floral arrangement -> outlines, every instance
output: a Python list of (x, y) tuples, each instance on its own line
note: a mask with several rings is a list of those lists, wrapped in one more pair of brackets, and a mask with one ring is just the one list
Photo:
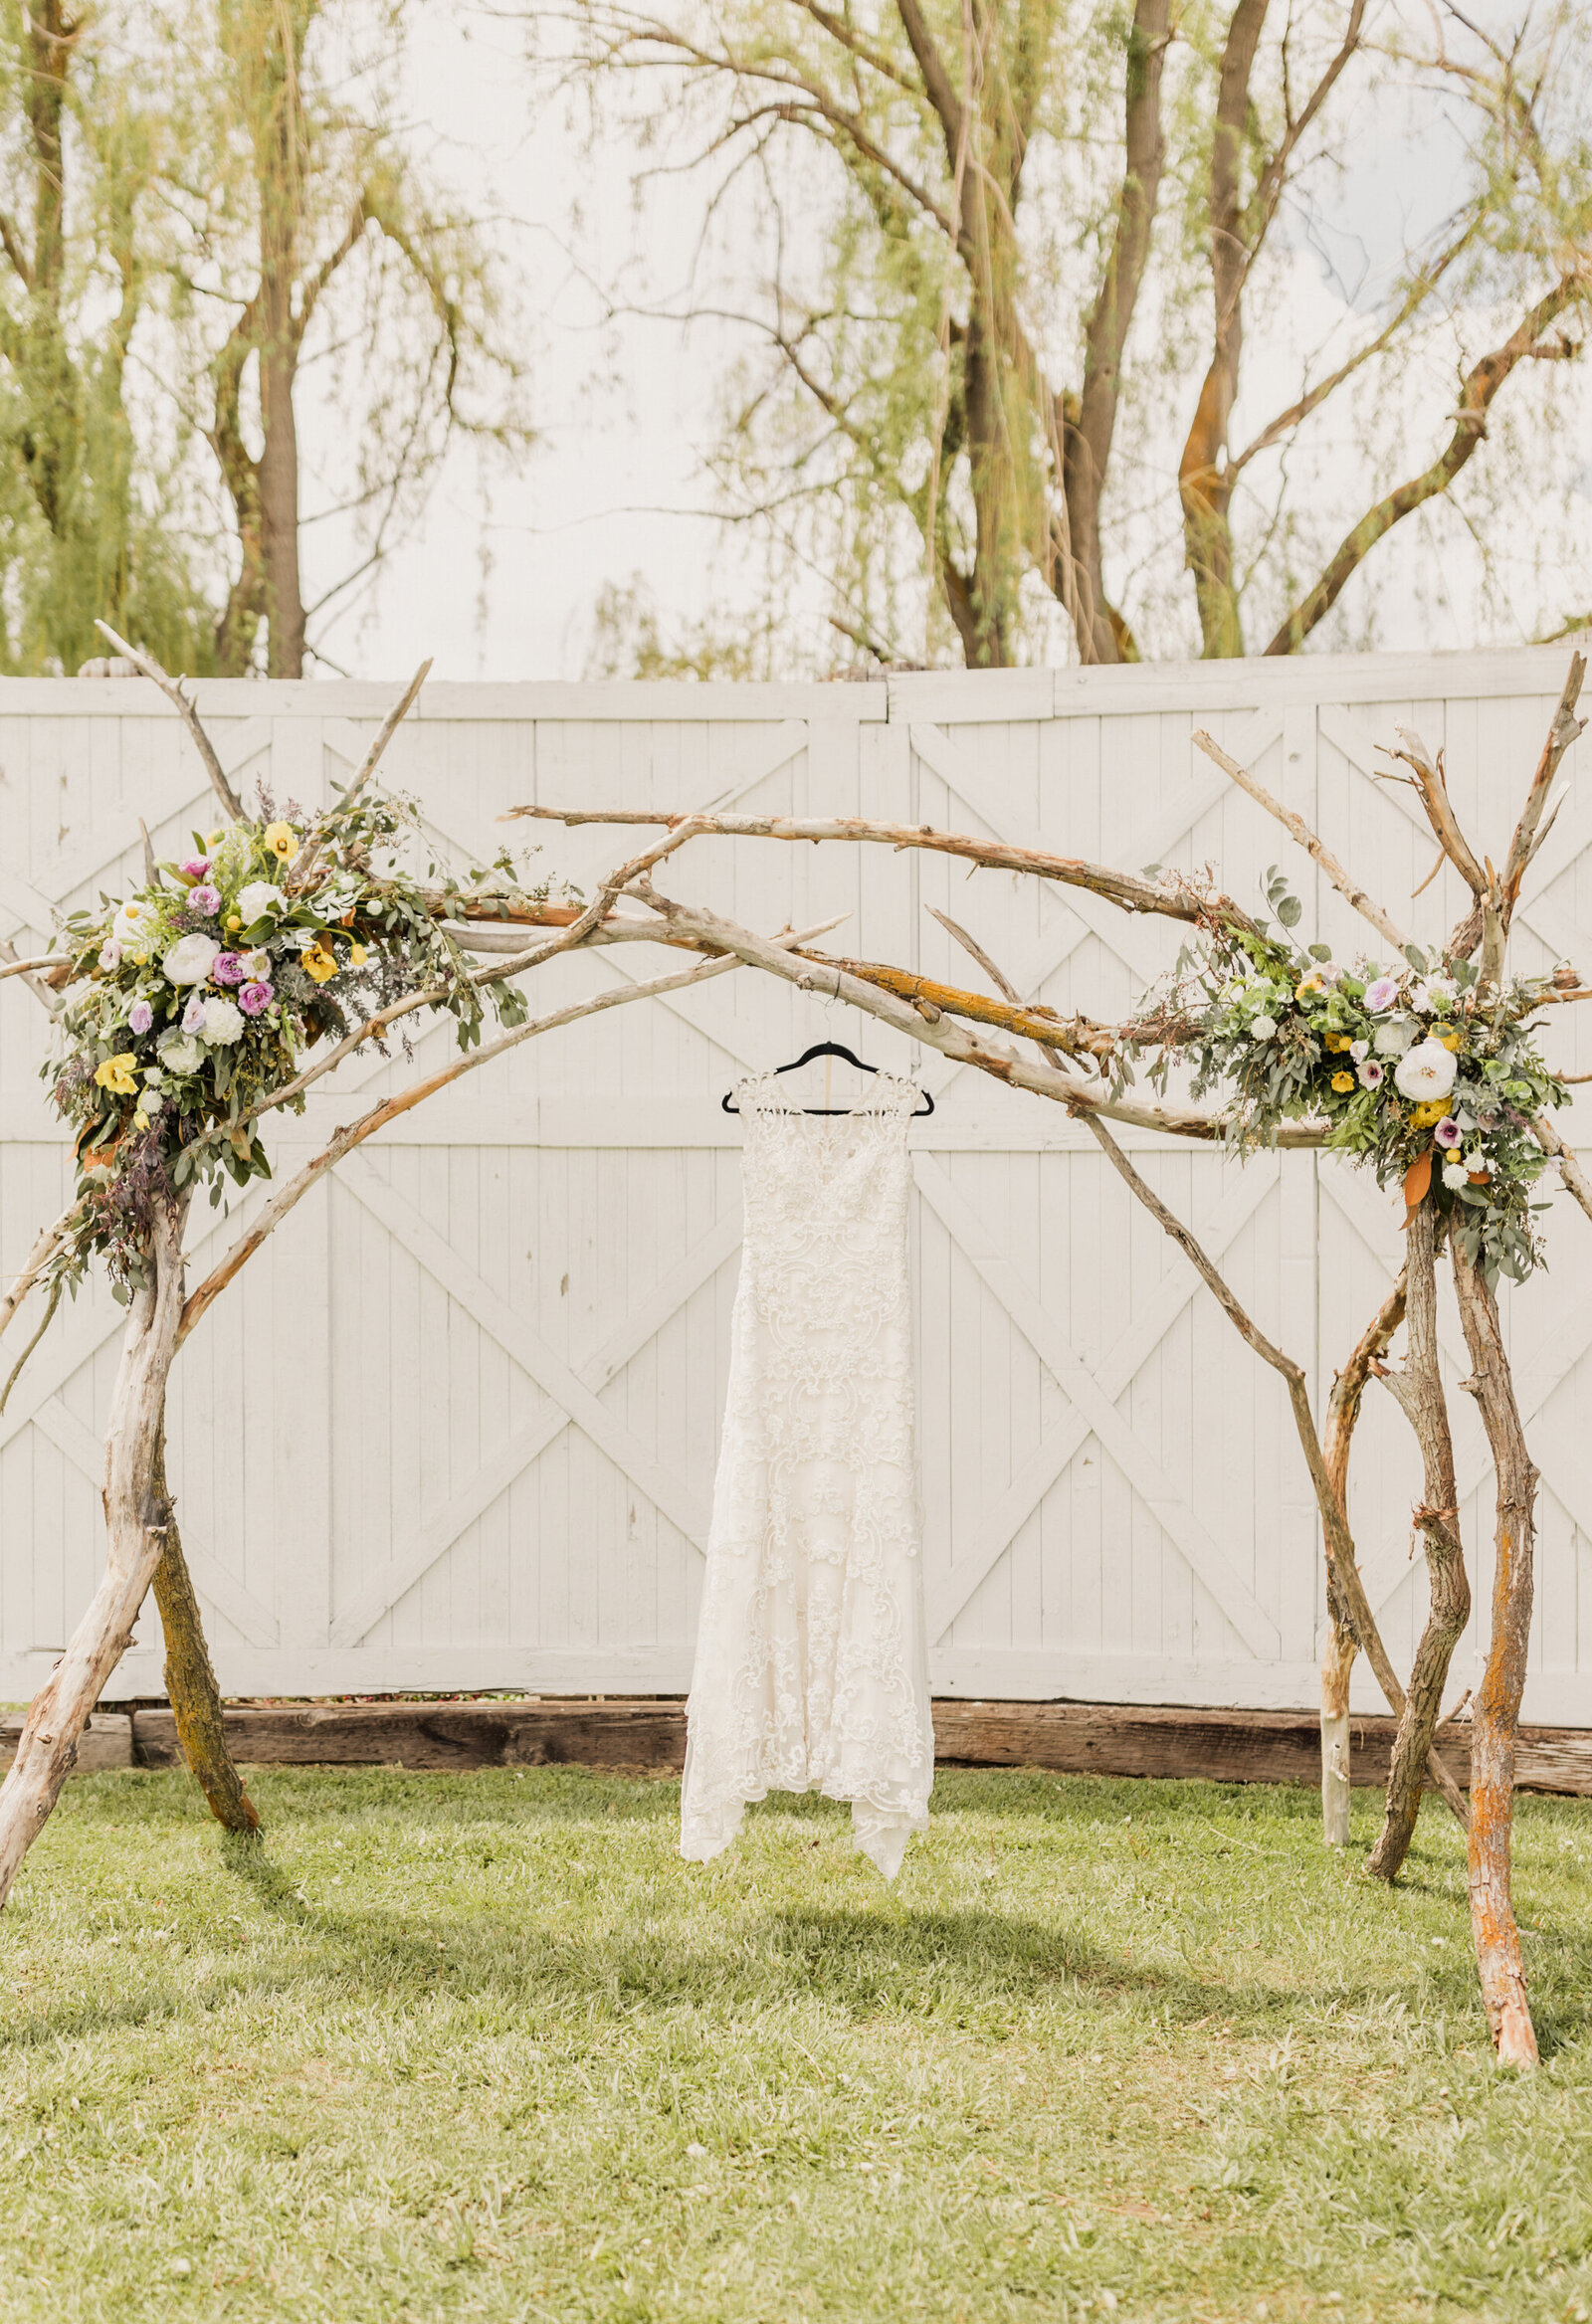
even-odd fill
[(1328, 1123), (1327, 1147), (1364, 1158), (1383, 1185), (1400, 1179), (1411, 1206), (1431, 1194), (1442, 1210), (1459, 1212), (1458, 1230), (1469, 1257), (1481, 1256), (1488, 1275), (1520, 1280), (1544, 1259), (1529, 1196), (1548, 1159), (1531, 1131), (1531, 1115), (1569, 1101), (1570, 1092), (1541, 1060), (1530, 1019), (1552, 989), (1553, 979), (1519, 979), (1484, 992), (1471, 959), (1408, 947), (1402, 961), (1339, 964), (1324, 943), (1299, 948), (1288, 934), (1302, 912), (1274, 870), (1267, 891), (1281, 928), (1221, 926), (1181, 953), (1171, 983), (1132, 1049), (1152, 1047), (1159, 1053), (1149, 1076), (1162, 1084), (1174, 1061), (1192, 1064), (1196, 1097), (1219, 1088), (1231, 1092), (1230, 1133), (1240, 1145), (1266, 1144), (1284, 1119), (1309, 1117)]
[[(75, 1126), (81, 1222), (57, 1271), (76, 1281), (95, 1249), (104, 1253), (119, 1297), (137, 1280), (150, 1203), (204, 1183), (219, 1202), (225, 1173), (239, 1185), (272, 1174), (256, 1118), (264, 1103), (295, 1080), (318, 1040), (340, 1037), (405, 993), (435, 987), (433, 1005), (455, 1017), (462, 1048), (481, 1038), (483, 993), (441, 917), (467, 900), (455, 881), (425, 890), (392, 864), (393, 847), (418, 821), (408, 804), (385, 794), (334, 809), (317, 823), (263, 796), (259, 818), (193, 837), (191, 856), (155, 866), (145, 886), (65, 921), (75, 993), (60, 1021), (68, 1052), (43, 1067), (60, 1113)], [(505, 1025), (523, 1021), (524, 1002), (512, 984), (489, 986), (496, 1013)]]

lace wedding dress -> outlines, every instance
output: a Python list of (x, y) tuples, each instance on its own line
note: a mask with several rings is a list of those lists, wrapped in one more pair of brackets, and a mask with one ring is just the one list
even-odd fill
[(906, 1250), (908, 1171), (905, 1128), (918, 1096), (915, 1084), (881, 1073), (861, 1108), (842, 1118), (812, 1117), (793, 1107), (772, 1073), (741, 1081), (745, 1232), (689, 1722), (682, 1810), (682, 1853), (703, 1861), (729, 1845), (747, 1804), (774, 1790), (811, 1790), (852, 1803), (856, 1841), (889, 1879), (898, 1870), (909, 1833), (926, 1827), (933, 1755), (922, 1609)]

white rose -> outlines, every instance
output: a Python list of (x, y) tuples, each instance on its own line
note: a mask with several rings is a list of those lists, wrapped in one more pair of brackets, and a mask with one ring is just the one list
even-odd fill
[(174, 986), (201, 985), (208, 979), (213, 962), (222, 948), (215, 940), (201, 933), (193, 933), (180, 938), (166, 950), (162, 962), (162, 972), (168, 982)]
[(1364, 1039), (1354, 1039), (1350, 1045), (1350, 1054), (1357, 1063), (1362, 1063), (1369, 1054), (1370, 1050), (1370, 1043)]
[(1453, 1088), (1457, 1069), (1455, 1056), (1436, 1041), (1424, 1040), (1410, 1050), (1397, 1066), (1394, 1077), (1397, 1087), (1405, 1097), (1418, 1103), (1446, 1097)]
[(1458, 1191), (1468, 1184), (1468, 1174), (1463, 1162), (1451, 1162), (1444, 1164), (1442, 1175), (1444, 1185), (1451, 1191)]
[(244, 1026), (244, 1019), (240, 1010), (232, 1001), (220, 996), (213, 996), (205, 1000), (201, 1033), (204, 1040), (214, 1046), (226, 1045), (238, 1040)]
[(1278, 1029), (1276, 1021), (1268, 1015), (1260, 1015), (1253, 1020), (1250, 1028), (1251, 1038), (1258, 1042), (1265, 1042), (1275, 1038)]
[(159, 1054), (166, 1070), (178, 1074), (192, 1073), (199, 1065), (203, 1053), (199, 1040), (174, 1030), (162, 1038), (159, 1047)]
[(1384, 1056), (1399, 1056), (1409, 1047), (1415, 1030), (1408, 1019), (1396, 1019), (1387, 1022), (1377, 1028), (1374, 1037), (1374, 1047), (1377, 1053)]
[(282, 890), (270, 880), (256, 880), (247, 884), (240, 890), (236, 900), (236, 906), (244, 926), (249, 926), (267, 913), (279, 910), (286, 900)]
[(112, 937), (123, 946), (133, 946), (148, 938), (155, 921), (155, 911), (152, 905), (134, 897), (123, 903), (118, 910), (112, 923)]

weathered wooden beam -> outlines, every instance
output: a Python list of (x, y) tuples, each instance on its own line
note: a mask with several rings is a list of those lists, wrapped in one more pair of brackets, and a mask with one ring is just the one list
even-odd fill
[[(685, 1704), (677, 1697), (292, 1704), (232, 1707), (224, 1715), (233, 1758), (254, 1765), (390, 1765), (419, 1771), (566, 1765), (663, 1775), (679, 1773), (685, 1757)], [(1120, 1777), (1315, 1785), (1319, 1777), (1319, 1724), (1314, 1710), (1277, 1711), (940, 1699), (933, 1706), (937, 1761), (941, 1766), (1008, 1767)], [(1592, 1729), (1521, 1728), (1516, 1779), (1520, 1789), (1592, 1797)], [(1349, 1781), (1359, 1788), (1384, 1787), (1397, 1723), (1387, 1716), (1350, 1719)], [(140, 1708), (132, 1713), (132, 1760), (143, 1767), (178, 1766), (183, 1762), (171, 1711)], [(1470, 1728), (1462, 1723), (1444, 1729), (1443, 1747), (1462, 1782), (1468, 1771)]]

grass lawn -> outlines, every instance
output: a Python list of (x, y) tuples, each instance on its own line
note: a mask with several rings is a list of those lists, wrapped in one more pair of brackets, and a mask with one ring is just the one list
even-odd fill
[[(1583, 2319), (1592, 2308), (1592, 1804), (1522, 1802), (1517, 1875), (1546, 2069), (1521, 2081), (1492, 2065), (1468, 1949), (1459, 1829), (1429, 1809), (1404, 1885), (1388, 1894), (1321, 1846), (1308, 1794), (950, 1772), (894, 1892), (852, 1851), (841, 1812), (784, 1800), (754, 1814), (739, 1849), (707, 1868), (675, 1857), (675, 1788), (557, 1771), (444, 1777), (306, 1772), (255, 1776), (271, 1836), (264, 1855), (225, 1848), (183, 1778), (134, 1773), (75, 1781), (1, 1921), (0, 2310), (8, 2324), (255, 2319), (678, 2320), (1117, 2318)], [(1373, 1836), (1376, 1800), (1355, 1795), (1356, 1840)]]

